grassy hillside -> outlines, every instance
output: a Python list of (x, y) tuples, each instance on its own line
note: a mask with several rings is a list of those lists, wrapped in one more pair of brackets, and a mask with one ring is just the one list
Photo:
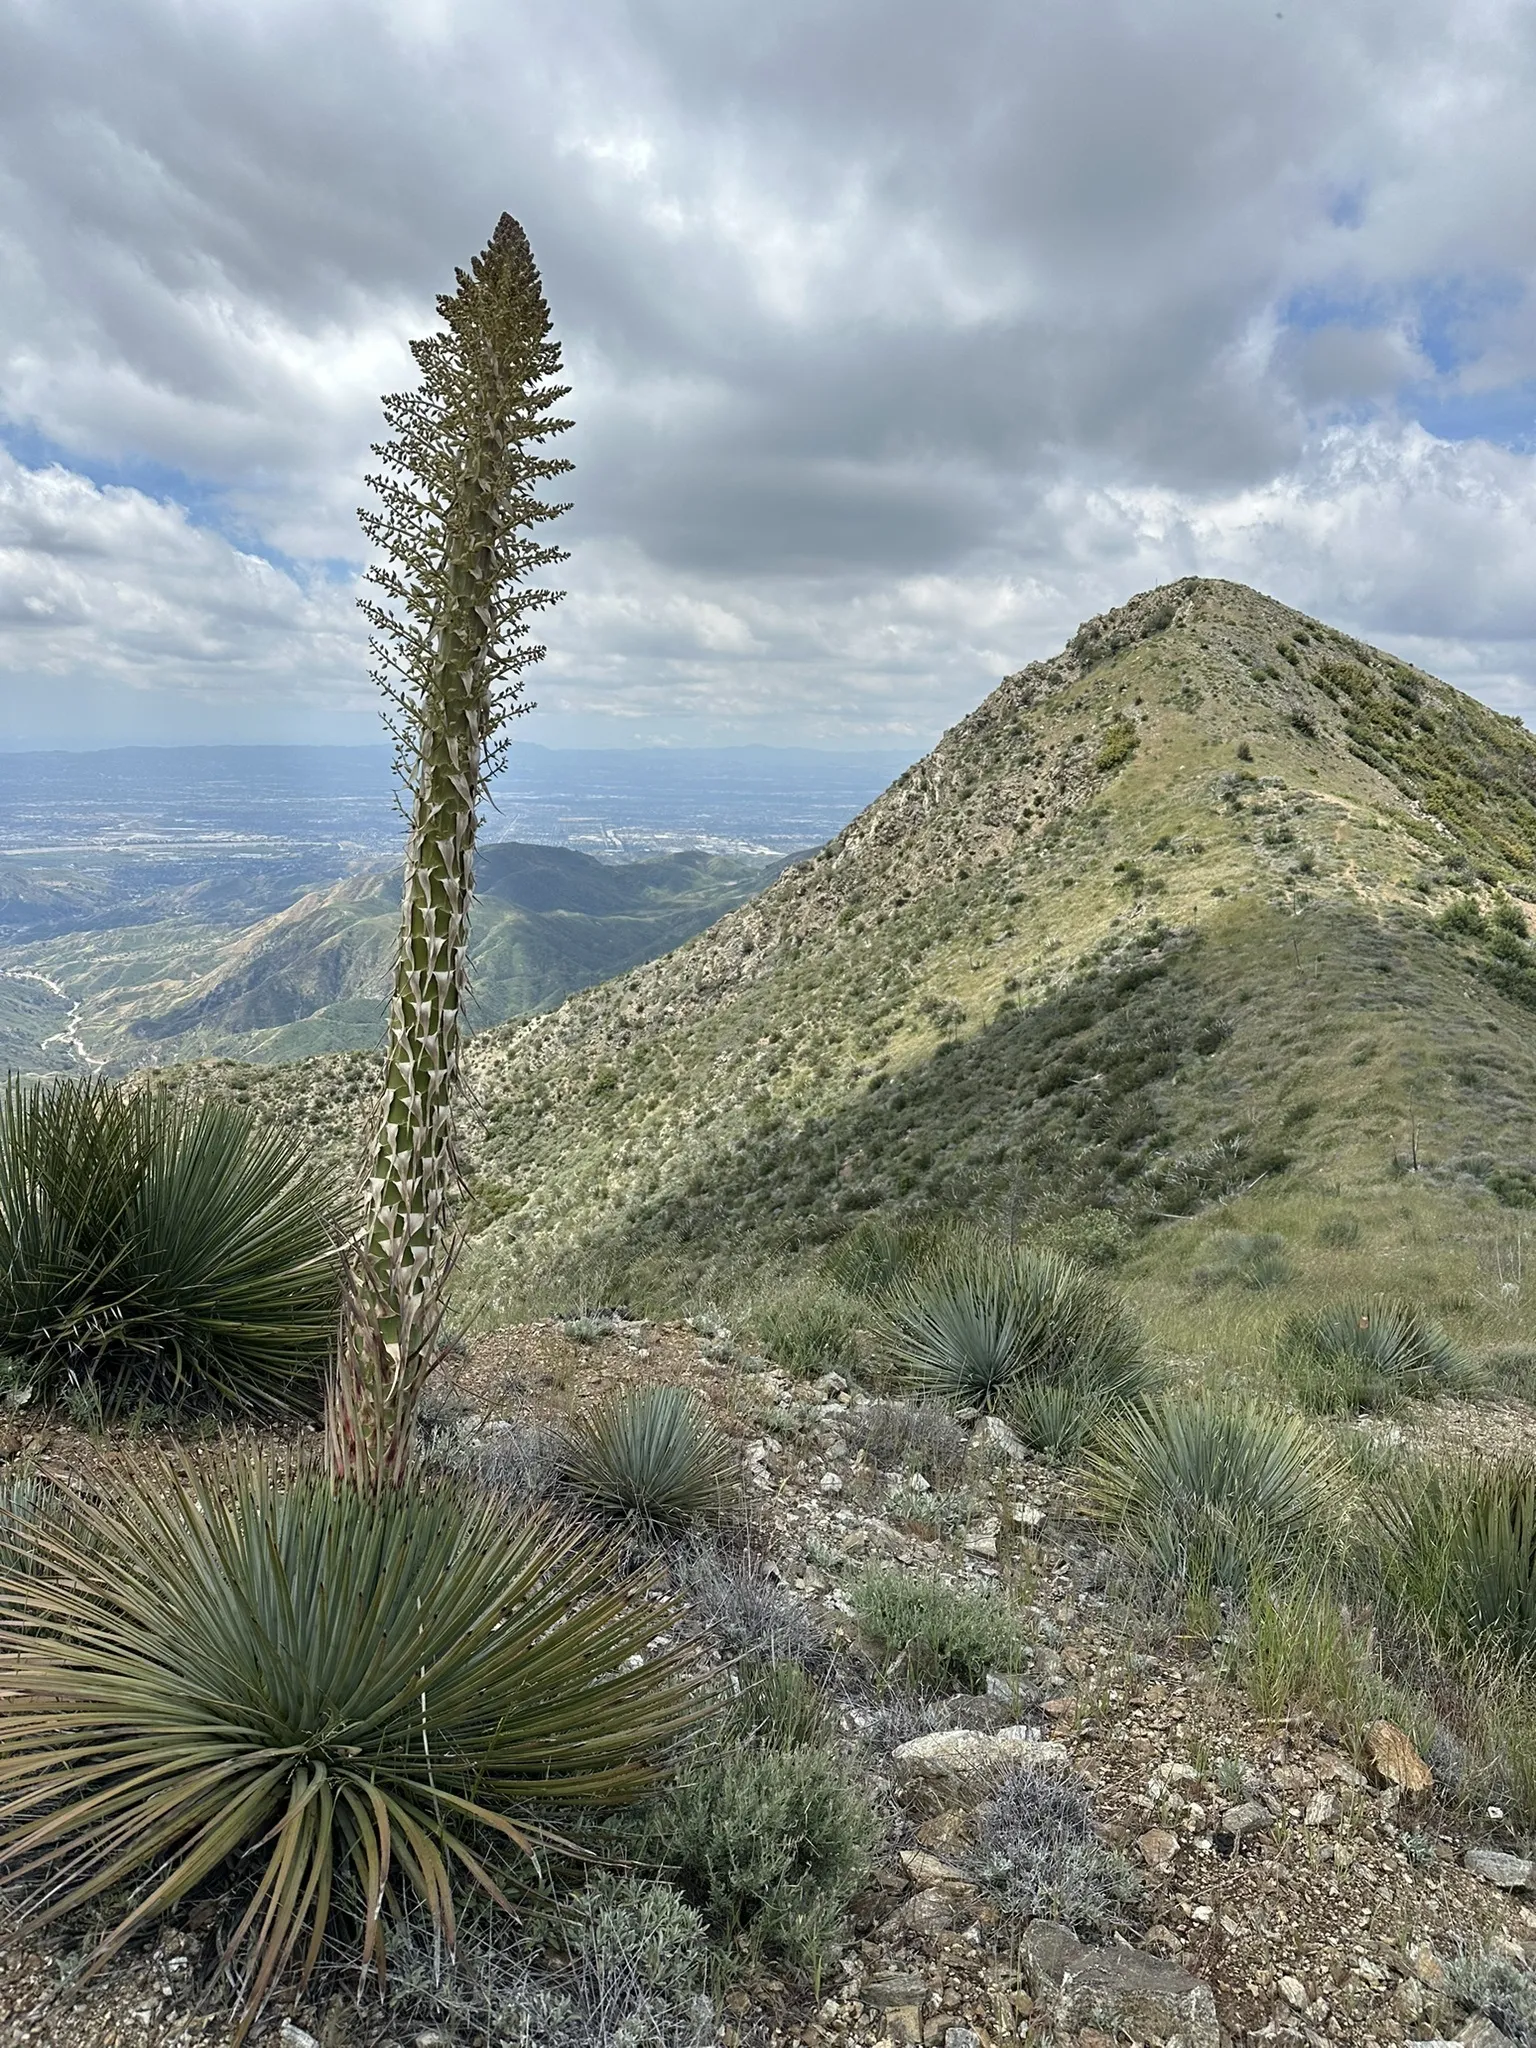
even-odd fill
[[(494, 1316), (558, 1294), (662, 1300), (735, 1294), (767, 1270), (801, 1268), (862, 1216), (966, 1208), (1116, 1259), (1154, 1295), (1171, 1288), (1195, 1321), (1234, 1291), (1193, 1281), (1215, 1235), (1278, 1234), (1288, 1281), (1264, 1296), (1275, 1312), (1320, 1269), (1340, 1284), (1412, 1265), (1446, 1313), (1499, 1329), (1517, 1313), (1506, 1275), (1536, 1183), (1531, 950), (1521, 935), (1536, 888), (1536, 747), (1520, 728), (1439, 682), (1238, 585), (1191, 580), (1151, 592), (1083, 628), (1063, 654), (1013, 675), (828, 847), (675, 953), (474, 1042), (470, 1070), (484, 1119), (473, 1145), (476, 1238), (464, 1275), (467, 1298)], [(369, 1077), (355, 1061), (295, 1069), (275, 1106), (341, 1136)]]
[[(399, 873), (385, 869), (357, 875), (318, 891), (236, 933), (184, 917), (71, 933), (25, 951), (26, 965), (45, 973), (81, 1002), (81, 1037), (93, 1055), (117, 1068), (210, 1055), (276, 1061), (375, 1045), (379, 1038), (399, 916)], [(490, 1024), (546, 1005), (678, 944), (761, 887), (780, 863), (694, 853), (623, 864), (607, 864), (570, 849), (506, 843), (483, 848), (473, 922), (476, 1018)], [(43, 1053), (39, 1035), (12, 1051), (11, 1063), (57, 1070), (74, 1063), (66, 1048)]]

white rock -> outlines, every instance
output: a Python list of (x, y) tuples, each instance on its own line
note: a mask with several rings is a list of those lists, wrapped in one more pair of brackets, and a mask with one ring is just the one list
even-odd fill
[(1278, 1990), (1286, 2003), (1298, 2012), (1305, 2012), (1310, 2002), (1305, 1985), (1293, 1975), (1286, 1974), (1278, 1979)]
[(822, 1474), (820, 1482), (820, 1489), (824, 1494), (833, 1495), (840, 1493), (843, 1489), (843, 1480), (837, 1472), (828, 1470)]
[(1536, 1889), (1536, 1862), (1499, 1851), (1480, 1848), (1468, 1848), (1463, 1857), (1464, 1868), (1487, 1882), (1505, 1890)]
[(290, 2019), (285, 2019), (282, 2023), (277, 2037), (280, 2048), (320, 2048), (316, 2038), (306, 2030), (300, 2027)]
[(977, 1431), (977, 1440), (997, 1454), (1011, 1462), (1025, 1462), (1029, 1456), (1027, 1448), (1014, 1431), (996, 1415), (987, 1415), (981, 1422)]
[(1060, 1743), (1040, 1740), (1033, 1729), (1020, 1725), (991, 1734), (969, 1729), (944, 1730), (921, 1736), (899, 1746), (892, 1754), (893, 1770), (899, 1787), (930, 1792), (951, 1808), (978, 1805), (990, 1795), (1001, 1775), (1023, 1763), (1058, 1769), (1071, 1763), (1067, 1749)]

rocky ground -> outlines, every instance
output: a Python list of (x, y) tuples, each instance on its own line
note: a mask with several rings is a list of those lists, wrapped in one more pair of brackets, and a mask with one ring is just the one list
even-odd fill
[[(1071, 1477), (1029, 1456), (998, 1423), (977, 1422), (962, 1483), (938, 1501), (876, 1469), (858, 1447), (868, 1399), (836, 1376), (796, 1384), (708, 1329), (620, 1323), (582, 1344), (555, 1323), (482, 1339), (436, 1394), (440, 1428), (488, 1439), (622, 1382), (666, 1380), (695, 1386), (742, 1450), (746, 1527), (763, 1568), (809, 1610), (831, 1646), (845, 1732), (890, 1823), (874, 1879), (854, 1905), (852, 1940), (816, 1995), (772, 1974), (729, 1992), (716, 2037), (722, 2048), (871, 2048), (878, 2043), (990, 2048), (1021, 2041), (1100, 2048), (1119, 2042), (1348, 2044), (1352, 2048), (1459, 2038), (1493, 2048), (1507, 2038), (1454, 2003), (1445, 1966), (1470, 1945), (1536, 1967), (1536, 1871), (1496, 1814), (1468, 1814), (1443, 1801), (1408, 1742), (1382, 1723), (1358, 1753), (1347, 1753), (1311, 1720), (1257, 1721), (1209, 1641), (1185, 1638), (1077, 1508)], [(1101, 1839), (1126, 1854), (1142, 1883), (1123, 1933), (1094, 1949), (1047, 1922), (1010, 1930), (964, 1866), (976, 1806), (1023, 1750), (1089, 1787)], [(56, 2044), (56, 2048), (223, 2048), (230, 2038), (203, 1931), (182, 1925), (87, 1987), (73, 1981), (78, 1942), (11, 1934), (0, 1949), (0, 2044)], [(989, 1679), (987, 1693), (895, 1707), (900, 1688), (881, 1690), (854, 1625), (848, 1585), (872, 1561), (970, 1586), (1000, 1581), (1022, 1614), (1031, 1645), (1024, 1669)], [(430, 2048), (449, 2037), (400, 2028), (335, 1997), (305, 2011), (271, 2013), (254, 2038), (288, 2048)], [(132, 1450), (57, 1433), (4, 1447), (61, 1474)], [(1530, 1439), (1536, 1418), (1513, 1410), (1500, 1425)]]

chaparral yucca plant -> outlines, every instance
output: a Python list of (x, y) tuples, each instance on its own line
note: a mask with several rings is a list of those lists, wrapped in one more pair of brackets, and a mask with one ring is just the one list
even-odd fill
[(955, 1233), (941, 1240), (918, 1269), (889, 1293), (883, 1309), (884, 1340), (894, 1364), (925, 1391), (989, 1410), (1001, 1406), (1024, 1384), (1075, 1389), (1085, 1401), (1103, 1407), (1141, 1397), (1148, 1380), (1140, 1334), (1128, 1310), (1100, 1278), (1058, 1252), (1008, 1245), (983, 1236)]
[(1281, 1335), (1279, 1351), (1280, 1368), (1304, 1405), (1320, 1411), (1381, 1409), (1396, 1406), (1404, 1399), (1430, 1397), (1466, 1384), (1469, 1369), (1450, 1339), (1414, 1304), (1384, 1296), (1332, 1303), (1311, 1314), (1292, 1318)]
[(453, 1121), (468, 980), (468, 922), (480, 804), (503, 750), (506, 721), (519, 709), (524, 673), (544, 652), (528, 638), (528, 617), (558, 595), (530, 581), (562, 557), (535, 537), (563, 508), (538, 496), (540, 487), (571, 466), (541, 451), (569, 423), (552, 412), (567, 390), (553, 381), (561, 365), (538, 272), (521, 226), (504, 214), (489, 244), (437, 305), (444, 328), (412, 345), (420, 385), (383, 401), (391, 438), (379, 446), (378, 509), (361, 514), (364, 531), (381, 556), (367, 573), (381, 599), (363, 605), (374, 630), (377, 678), (396, 709), (397, 766), (411, 803), (400, 940), (388, 1026), (382, 1103), (367, 1188), (365, 1223), (327, 1416), (332, 1462), (358, 1485), (399, 1484), (409, 1464), (416, 1405), (438, 1353), (445, 1287), (457, 1247), (450, 1206), (459, 1181)]
[(603, 1518), (627, 1523), (638, 1532), (652, 1536), (675, 1534), (691, 1524), (717, 1519), (729, 1495), (736, 1462), (730, 1445), (693, 1395), (681, 1388), (661, 1386), (621, 1392), (608, 1398), (572, 1423), (563, 1455), (567, 1480), (578, 1501)]
[(339, 1216), (335, 1196), (300, 1147), (235, 1104), (72, 1077), (34, 1086), (12, 1078), (0, 1102), (0, 1349), (21, 1361), (40, 1394), (88, 1389), (107, 1412), (144, 1403), (217, 1406), (260, 1414), (315, 1403), (334, 1339), (340, 1292)]
[(1286, 1569), (1325, 1540), (1328, 1516), (1338, 1502), (1341, 1479), (1324, 1445), (1304, 1419), (1253, 1404), (1206, 1397), (1168, 1402), (1147, 1410), (1127, 1409), (1105, 1423), (1087, 1458), (1089, 1499), (1098, 1514), (1121, 1527), (1170, 1581), (1201, 1591), (1216, 1585), (1242, 1592), (1255, 1575)]
[(1498, 1647), (1505, 1656), (1536, 1671), (1536, 1458), (1527, 1456), (1506, 1461), (1466, 1459), (1401, 1471), (1393, 1485), (1372, 1490), (1372, 1515), (1383, 1540), (1383, 1579), (1405, 1609), (1450, 1647)]
[(241, 1971), (243, 2034), (277, 1974), (295, 1960), (307, 1977), (330, 1925), (351, 1924), (362, 1964), (383, 1970), (392, 1917), (423, 1908), (452, 1953), (455, 1886), (463, 1879), (506, 1904), (495, 1848), (534, 1857), (552, 1837), (538, 1810), (626, 1802), (652, 1783), (660, 1749), (695, 1716), (673, 1656), (647, 1651), (670, 1617), (641, 1582), (623, 1580), (606, 1550), (537, 1522), (511, 1523), (489, 1503), (415, 1481), (372, 1496), (307, 1463), (224, 1457), (195, 1475), (157, 1464), (115, 1474), (109, 1491), (78, 1503), (71, 1523), (39, 1521), (16, 1533), (41, 1570), (0, 1569), (0, 1862), (43, 1922), (110, 1894), (120, 1916), (90, 1953), (97, 1970), (136, 1932), (209, 1880), (241, 1893), (227, 1959)]

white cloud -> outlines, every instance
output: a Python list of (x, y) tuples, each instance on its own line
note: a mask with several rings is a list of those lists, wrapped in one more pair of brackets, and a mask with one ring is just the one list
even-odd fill
[(267, 561), (192, 523), (183, 509), (130, 488), (98, 486), (60, 466), (31, 471), (0, 454), (0, 666), (24, 677), (114, 676), (131, 688), (214, 698), (307, 697), (328, 692), (355, 693), (362, 639), (351, 590), (317, 580), (307, 586)]
[[(1518, 386), (1536, 375), (1536, 16), (1522, 0), (1350, 0), (1308, 11), (1205, 1), (850, 1), (606, 0), (552, 13), (523, 0), (271, 0), (245, 11), (136, 0), (87, 13), (22, 0), (0, 24), (0, 414), (32, 469), (8, 469), (0, 657), (17, 677), (47, 672), (272, 705), (328, 704), (373, 717), (348, 591), (310, 565), (358, 553), (354, 514), (380, 394), (410, 374), (404, 343), (505, 204), (525, 218), (541, 260), (576, 392), (568, 605), (549, 622), (544, 737), (610, 729), (685, 737), (930, 737), (996, 677), (1134, 589), (1193, 569), (1241, 576), (1373, 636), (1422, 649), (1483, 691), (1517, 697), (1536, 685), (1531, 429), (1520, 442)], [(1504, 439), (1436, 441), (1415, 416)]]

